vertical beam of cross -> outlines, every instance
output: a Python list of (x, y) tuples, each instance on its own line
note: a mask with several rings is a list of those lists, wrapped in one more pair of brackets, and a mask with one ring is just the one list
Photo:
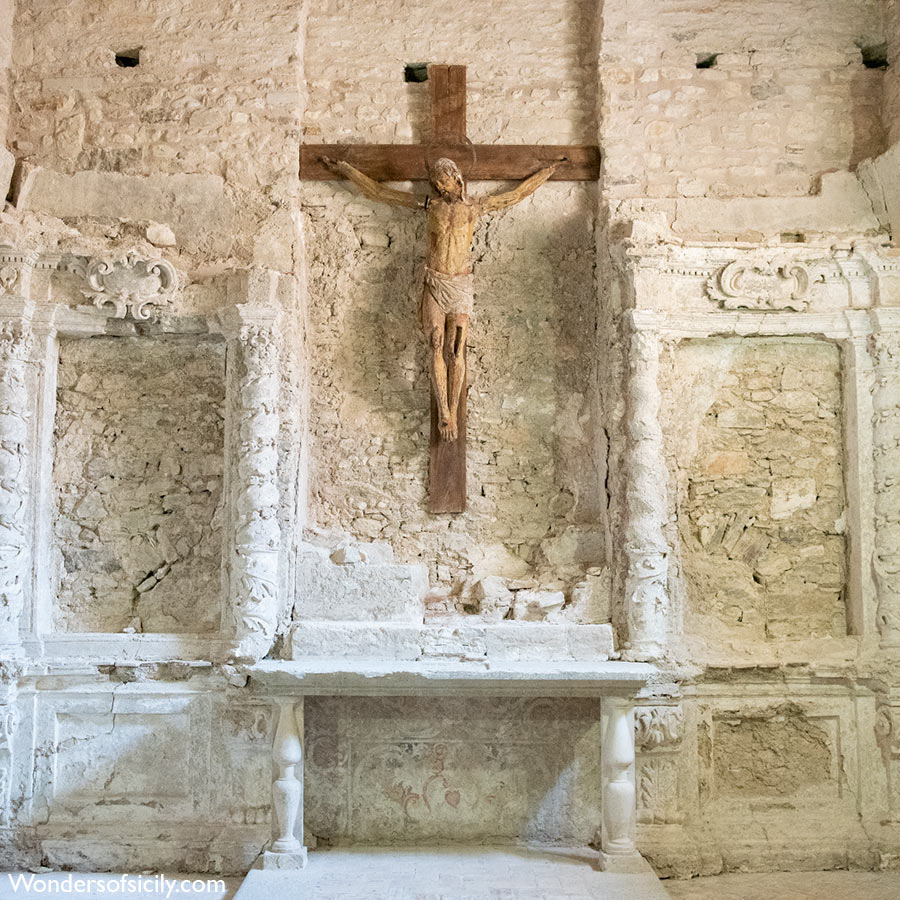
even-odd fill
[[(429, 452), (429, 513), (462, 513), (466, 506), (466, 437), (468, 373), (459, 398), (457, 417), (457, 438), (453, 441), (442, 440), (438, 428), (439, 412), (433, 389), (431, 395), (431, 418)], [(434, 65), (429, 67), (429, 81), (431, 85), (432, 113), (432, 131), (435, 140), (453, 142), (461, 146), (466, 139), (466, 66)], [(445, 365), (449, 365), (455, 339), (455, 327), (447, 327), (443, 349)], [(467, 160), (455, 160), (462, 168)], [(466, 361), (466, 351), (463, 347), (463, 360)]]

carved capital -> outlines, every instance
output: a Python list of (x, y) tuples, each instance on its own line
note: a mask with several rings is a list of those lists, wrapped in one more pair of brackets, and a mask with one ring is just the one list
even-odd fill
[(14, 360), (27, 361), (32, 353), (34, 338), (30, 322), (22, 320), (1, 320), (0, 325), (0, 362), (6, 362)]
[(661, 654), (666, 641), (669, 603), (667, 594), (668, 556), (667, 551), (647, 549), (627, 549), (628, 564), (625, 588), (627, 617), (630, 641), (640, 657), (656, 658)]
[(811, 276), (807, 263), (796, 260), (770, 260), (758, 261), (736, 260), (727, 265), (706, 282), (707, 295), (726, 309), (785, 310), (804, 311), (808, 305)]
[(678, 744), (682, 740), (684, 732), (684, 712), (680, 706), (649, 706), (635, 708), (635, 720), (636, 746), (639, 751), (645, 752)]
[(0, 295), (9, 295), (28, 296), (30, 288), (30, 279), (31, 273), (38, 260), (38, 254), (32, 251), (20, 251), (8, 245), (0, 245)]

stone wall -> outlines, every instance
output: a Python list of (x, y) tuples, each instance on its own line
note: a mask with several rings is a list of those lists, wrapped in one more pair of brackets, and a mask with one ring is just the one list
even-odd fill
[[(296, 116), (299, 102), (297, 56), (301, 43), (298, 6), (272, 0), (255, 3), (253, 16), (246, 16), (236, 3), (171, 2), (150, 0), (137, 11), (131, 3), (104, 3), (101, 11), (91, 0), (36, 2), (19, 0), (16, 11), (16, 66), (13, 92), (15, 109), (12, 137), (17, 151), (34, 161), (66, 173), (89, 170), (138, 175), (166, 173), (208, 173), (253, 190), (273, 183), (296, 163), (283, 136)], [(68, 39), (78, 33), (78, 53), (72, 53)], [(243, 152), (252, 136), (254, 154)]]
[(885, 27), (887, 68), (884, 74), (884, 103), (882, 117), (887, 135), (887, 144), (894, 145), (900, 138), (900, 4), (895, 0), (885, 0)]
[[(591, 143), (595, 134), (596, 65), (593, 48), (598, 10), (597, 0), (501, 0), (487, 8), (472, 0), (456, 3), (374, 1), (361, 6), (336, 0), (311, 4), (307, 37), (306, 66), (309, 100), (303, 120), (304, 140), (315, 142), (427, 142), (430, 133), (429, 84), (404, 82), (404, 68), (406, 64), (443, 63), (467, 65), (467, 88), (468, 137), (475, 143)], [(366, 39), (377, 32), (377, 42)], [(352, 57), (352, 70), (345, 64)]]
[(0, 142), (5, 148), (5, 142), (9, 111), (9, 79), (8, 70), (11, 62), (12, 52), (12, 27), (14, 7), (14, 0), (3, 0), (0, 4)]
[(664, 428), (678, 527), (677, 541), (686, 593), (686, 633), (739, 641), (785, 640), (846, 635), (845, 586), (846, 564), (839, 348), (813, 340), (752, 338), (683, 342), (664, 358)]
[[(604, 364), (596, 361), (597, 289), (593, 276), (596, 192), (585, 185), (548, 185), (523, 206), (481, 222), (474, 245), (476, 311), (469, 338), (469, 511), (451, 519), (426, 514), (429, 396), (425, 346), (416, 318), (424, 243), (424, 216), (390, 210), (359, 198), (347, 186), (307, 184), (302, 191), (310, 244), (312, 523), (321, 528), (344, 530), (360, 540), (389, 540), (401, 562), (426, 562), (435, 581), (446, 585), (473, 572), (549, 581), (604, 562), (605, 442), (597, 386)], [(449, 62), (468, 65), (467, 130), (473, 142), (593, 142), (596, 69), (592, 54), (595, 4), (562, 0), (549, 4), (466, 5), (373, 3), (361, 8), (326, 3), (310, 10), (306, 66), (310, 98), (304, 119), (305, 141), (403, 141), (428, 139), (429, 85), (404, 82), (404, 63)], [(354, 33), (379, 32), (379, 42), (358, 46), (352, 79), (343, 68), (343, 53)], [(496, 191), (499, 185), (475, 184), (472, 193)], [(499, 18), (516, 31), (491, 27)]]
[[(146, 2), (137, 14), (132, 3), (104, 3), (101, 11), (90, 1), (35, 3), (24, 0), (17, 5), (13, 108), (9, 144), (17, 157), (66, 175), (82, 173), (81, 180), (46, 174), (30, 203), (39, 211), (69, 218), (80, 215), (157, 221), (175, 227), (179, 216), (215, 237), (177, 243), (199, 251), (204, 263), (224, 259), (236, 264), (253, 262), (287, 272), (293, 269), (296, 236), (288, 206), (296, 191), (296, 157), (301, 106), (301, 5), (272, 0), (255, 4), (253, 16), (246, 16), (239, 4)], [(71, 34), (78, 33), (78, 53), (71, 53)], [(145, 176), (146, 180), (122, 181), (113, 176)], [(64, 201), (78, 196), (80, 206), (67, 208)], [(181, 181), (166, 180), (162, 175), (181, 175)]]
[(60, 631), (213, 632), (220, 626), (221, 509), (223, 482), (224, 344), (181, 339), (112, 337), (62, 341), (60, 349), (54, 478), (57, 506), (55, 529), (59, 590), (54, 622)]
[(863, 66), (858, 44), (868, 47), (883, 42), (881, 1), (875, 0), (835, 4), (827, 0), (809, 0), (788, 4), (775, 0), (757, 0), (743, 4), (667, 1), (655, 4), (653, 16), (636, 16), (634, 4), (608, 1), (603, 8), (600, 82), (603, 88), (600, 119), (609, 197), (780, 196), (814, 192), (821, 173), (847, 167), (884, 149), (880, 115), (883, 72)]
[[(416, 582), (405, 647), (443, 658), (484, 657), (489, 637), (512, 659), (549, 658), (577, 621), (605, 621), (612, 604), (620, 653), (629, 655), (623, 496), (651, 518), (667, 505), (656, 480), (655, 347), (662, 342), (663, 433), (670, 474), (668, 519), (650, 525), (668, 538), (670, 580), (636, 586), (652, 601), (670, 588), (661, 676), (637, 710), (639, 844), (661, 872), (682, 875), (728, 868), (896, 865), (900, 806), (897, 668), (875, 629), (873, 464), (890, 485), (890, 368), (873, 376), (866, 341), (885, 306), (900, 306), (894, 251), (885, 246), (893, 199), (877, 209), (851, 169), (896, 139), (898, 14), (896, 0), (699, 2), (517, 2), (259, 2), (18, 0), (13, 34), (8, 141), (23, 170), (0, 220), (0, 241), (44, 254), (33, 276), (36, 335), (16, 344), (15, 389), (53, 372), (51, 315), (66, 318), (57, 390), (28, 407), (58, 427), (54, 451), (36, 452), (55, 499), (32, 523), (53, 545), (60, 586), (53, 634), (39, 633), (31, 607), (21, 621), (23, 663), (0, 667), (0, 863), (245, 872), (271, 834), (272, 699), (222, 661), (219, 611), (237, 600), (269, 599), (259, 652), (279, 659), (329, 631), (307, 618), (290, 640), (291, 609), (304, 591), (304, 552), (319, 553), (330, 577), (380, 585), (372, 620), (403, 579)], [(309, 828), (322, 842), (592, 840), (597, 815), (597, 711), (583, 704), (404, 699), (307, 702)], [(600, 184), (549, 183), (524, 205), (482, 223), (475, 242), (476, 314), (470, 336), (469, 508), (460, 517), (426, 515), (428, 387), (415, 307), (425, 227), (420, 215), (372, 205), (340, 183), (298, 183), (297, 142), (428, 140), (428, 85), (404, 81), (406, 63), (466, 63), (469, 133), (474, 142), (600, 143), (604, 164)], [(120, 257), (128, 251), (173, 262), (179, 279), (161, 330), (227, 336), (228, 368), (219, 342), (156, 337), (85, 311), (69, 256)], [(748, 253), (751, 291), (717, 300), (708, 290), (728, 262)], [(345, 590), (332, 634), (349, 646), (364, 616)], [(238, 335), (259, 306), (274, 332), (245, 358)], [(783, 250), (809, 246), (809, 294), (784, 271)], [(667, 321), (669, 331), (633, 337), (631, 311)], [(459, 622), (479, 605), (490, 614), (554, 622)], [(579, 659), (611, 653), (606, 626), (596, 646), (585, 635)], [(896, 598), (894, 570), (878, 570), (883, 609)], [(872, 386), (882, 427), (877, 462), (871, 452)], [(2, 25), (13, 4), (0, 0), (0, 72), (10, 58)], [(888, 69), (862, 63), (886, 43)], [(374, 646), (387, 627), (367, 631), (357, 645)], [(726, 649), (721, 668), (698, 643)], [(233, 522), (227, 499), (237, 492), (245, 503)], [(221, 480), (241, 476), (247, 483), (222, 493)], [(596, 613), (579, 618), (576, 592)], [(8, 114), (0, 78), (0, 135)], [(723, 324), (691, 330), (721, 311)], [(164, 759), (165, 784), (147, 760)], [(435, 593), (420, 597), (427, 567)]]
[(310, 260), (312, 494), (311, 520), (317, 527), (341, 529), (362, 540), (389, 540), (401, 562), (424, 562), (442, 585), (472, 573), (552, 579), (604, 562), (605, 449), (596, 385), (604, 367), (594, 353), (598, 314), (593, 271), (594, 192), (588, 188), (551, 185), (517, 209), (482, 222), (475, 244), (476, 313), (471, 326), (468, 355), (469, 379), (468, 510), (461, 516), (430, 516), (426, 511), (429, 405), (426, 347), (417, 320), (424, 219), (420, 214), (389, 210), (355, 198), (344, 186), (310, 187), (305, 190)]

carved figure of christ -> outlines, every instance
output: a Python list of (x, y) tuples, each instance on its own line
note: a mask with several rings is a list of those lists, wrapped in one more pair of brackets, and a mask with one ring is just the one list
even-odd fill
[(473, 288), (470, 251), (476, 220), (483, 215), (508, 208), (528, 197), (550, 178), (559, 164), (545, 166), (507, 192), (472, 199), (468, 197), (464, 180), (458, 167), (452, 160), (444, 158), (437, 160), (430, 175), (432, 194), (426, 197), (386, 187), (344, 161), (336, 161), (325, 157), (322, 162), (354, 183), (365, 196), (387, 204), (426, 211), (428, 244), (422, 296), (419, 314), (421, 327), (428, 342), (430, 376), (438, 408), (438, 427), (441, 440), (451, 442), (457, 440), (459, 404), (466, 378), (465, 351), (469, 321), (473, 303)]

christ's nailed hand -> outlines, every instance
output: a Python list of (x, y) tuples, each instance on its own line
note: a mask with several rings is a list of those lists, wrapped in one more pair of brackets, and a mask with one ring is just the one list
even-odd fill
[(341, 161), (336, 160), (332, 158), (325, 156), (321, 156), (320, 160), (324, 166), (330, 170), (335, 171), (339, 170)]

